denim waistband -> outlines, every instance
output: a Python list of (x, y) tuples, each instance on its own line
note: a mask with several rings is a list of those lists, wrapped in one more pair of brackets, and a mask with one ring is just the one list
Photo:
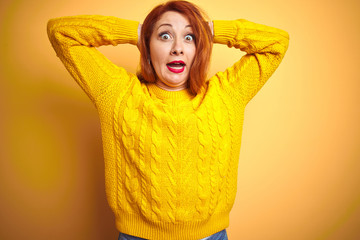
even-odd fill
[[(212, 235), (199, 240), (228, 240), (226, 229), (223, 230)], [(120, 233), (118, 239), (119, 240), (146, 240), (146, 239), (130, 235), (122, 233)]]

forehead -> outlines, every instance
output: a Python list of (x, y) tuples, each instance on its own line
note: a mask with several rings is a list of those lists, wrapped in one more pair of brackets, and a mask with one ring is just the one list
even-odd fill
[(168, 11), (164, 13), (163, 13), (159, 19), (156, 23), (155, 26), (158, 27), (163, 24), (169, 24), (173, 26), (190, 25), (190, 23), (187, 17), (184, 15), (180, 13), (173, 11)]

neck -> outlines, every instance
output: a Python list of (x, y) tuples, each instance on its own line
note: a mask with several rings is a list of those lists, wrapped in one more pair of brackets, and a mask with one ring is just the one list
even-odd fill
[(162, 82), (158, 80), (155, 83), (158, 87), (164, 90), (169, 91), (178, 91), (183, 90), (187, 88), (187, 82), (184, 83), (184, 84), (177, 86), (172, 87), (167, 85)]

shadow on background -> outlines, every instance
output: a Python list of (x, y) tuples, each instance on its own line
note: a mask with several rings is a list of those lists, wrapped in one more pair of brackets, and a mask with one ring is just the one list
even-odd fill
[(3, 132), (2, 141), (8, 161), (1, 161), (0, 173), (2, 189), (0, 211), (7, 218), (0, 226), (0, 239), (26, 239), (31, 232), (31, 239), (116, 239), (117, 233), (114, 222), (114, 218), (106, 200), (104, 177), (104, 166), (99, 119), (95, 108), (85, 94), (76, 86), (72, 88), (56, 84), (53, 79), (37, 79), (38, 83), (26, 83), (26, 76), (16, 77), (12, 74), (11, 81), (7, 85), (7, 93), (11, 96), (7, 105), (7, 116), (2, 119)]
[[(359, 75), (358, 70), (360, 51), (359, 16), (360, 2), (355, 0), (333, 1), (292, 1), (280, 0), (275, 3), (269, 0), (240, 2), (233, 0), (218, 1), (199, 0), (194, 1), (207, 12), (212, 19), (227, 20), (242, 18), (287, 30), (290, 35), (290, 47), (280, 67), (246, 108), (239, 167), (237, 196), (230, 216), (229, 239), (265, 240), (356, 240), (360, 239), (360, 149)], [(65, 1), (55, 3), (47, 0), (23, 1), (15, 0), (0, 2), (0, 123), (0, 239), (10, 240), (27, 239), (112, 240), (117, 238), (114, 217), (107, 203), (104, 184), (104, 168), (99, 120), (95, 107), (66, 71), (52, 49), (46, 34), (46, 23), (50, 18), (82, 14), (100, 14), (142, 21), (149, 10), (160, 1), (130, 1), (109, 0), (101, 4), (97, 1)], [(136, 47), (125, 45), (100, 49), (113, 61), (131, 72), (135, 71), (139, 57)], [(210, 73), (223, 70), (234, 63), (244, 53), (215, 44)]]

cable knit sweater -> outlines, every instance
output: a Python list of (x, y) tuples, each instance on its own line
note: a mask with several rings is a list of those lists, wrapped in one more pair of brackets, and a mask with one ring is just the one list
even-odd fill
[(136, 45), (138, 37), (138, 22), (116, 18), (94, 15), (57, 18), (48, 22), (48, 36), (58, 56), (72, 76), (87, 94), (98, 110), (101, 124), (105, 165), (106, 191), (108, 201), (115, 215), (117, 228), (120, 232), (148, 239), (185, 240), (199, 239), (215, 233), (229, 226), (229, 213), (234, 203), (237, 187), (237, 173), (245, 106), (250, 101), (276, 69), (280, 63), (288, 47), (288, 35), (285, 31), (243, 20), (228, 20), (214, 21), (214, 43), (219, 43), (245, 51), (245, 55), (231, 67), (211, 77), (196, 96), (191, 95), (188, 90), (172, 91), (165, 91), (153, 84), (141, 83), (136, 75), (112, 63), (99, 52), (95, 47), (128, 43)]

